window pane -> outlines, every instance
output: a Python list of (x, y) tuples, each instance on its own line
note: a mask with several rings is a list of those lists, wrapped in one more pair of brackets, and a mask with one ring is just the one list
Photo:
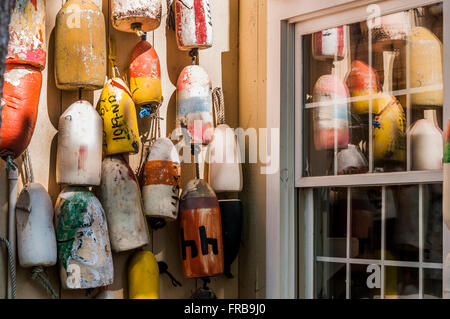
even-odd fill
[(339, 257), (346, 257), (347, 209), (347, 188), (321, 188), (314, 190), (315, 246), (316, 256)]
[(352, 251), (356, 250), (357, 252), (356, 258), (371, 259), (381, 259), (381, 219), (382, 197), (381, 188), (377, 187), (372, 187), (368, 188), (364, 188), (351, 188), (351, 238), (350, 245)]
[(346, 299), (346, 265), (341, 263), (334, 263), (316, 262), (315, 277), (315, 298), (322, 299)]
[(442, 204), (442, 184), (435, 184), (433, 185), (423, 185), (424, 207), (423, 219), (424, 235), (424, 261), (427, 262), (442, 263), (443, 259), (442, 252), (443, 249), (442, 244), (443, 232), (442, 225), (443, 227)]
[(424, 269), (423, 271), (424, 285), (424, 299), (429, 299), (442, 298), (442, 269)]
[(419, 299), (419, 272), (418, 268), (394, 267), (385, 267), (385, 299), (409, 299), (407, 298), (415, 299)]

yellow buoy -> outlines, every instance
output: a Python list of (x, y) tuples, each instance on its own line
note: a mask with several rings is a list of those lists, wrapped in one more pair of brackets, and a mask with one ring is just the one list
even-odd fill
[(108, 81), (103, 89), (97, 109), (104, 122), (103, 133), (103, 147), (105, 155), (111, 155), (130, 152), (136, 154), (139, 150), (139, 133), (135, 105), (132, 99), (132, 95), (124, 81), (119, 78), (113, 78)]
[(159, 299), (159, 271), (158, 264), (155, 257), (151, 251), (138, 251), (133, 257), (130, 263), (128, 271), (129, 299)]

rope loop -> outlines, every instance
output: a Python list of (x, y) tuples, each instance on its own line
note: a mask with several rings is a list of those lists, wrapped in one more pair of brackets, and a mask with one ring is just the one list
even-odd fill
[(59, 295), (57, 294), (52, 286), (51, 282), (49, 280), (46, 275), (43, 267), (41, 266), (36, 266), (38, 267), (33, 267), (31, 271), (31, 277), (33, 280), (37, 280), (47, 292), (51, 295), (53, 299), (58, 299)]
[(212, 92), (213, 104), (215, 115), (215, 122), (216, 126), (221, 124), (225, 124), (225, 108), (224, 97), (222, 88), (218, 87), (216, 87)]

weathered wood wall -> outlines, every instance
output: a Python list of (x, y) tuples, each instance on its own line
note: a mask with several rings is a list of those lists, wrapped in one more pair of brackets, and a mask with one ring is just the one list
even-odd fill
[[(55, 18), (65, 0), (47, 0), (47, 22), (48, 63), (43, 73), (43, 81), (37, 126), (29, 148), (35, 180), (45, 186), (55, 201), (61, 189), (56, 183), (55, 168), (58, 120), (61, 114), (74, 102), (78, 99), (78, 92), (59, 91), (55, 86), (53, 57), (54, 45), (54, 32)], [(226, 106), (226, 121), (232, 127), (238, 127), (238, 106), (239, 102), (238, 89), (238, 46), (239, 0), (211, 0), (214, 29), (214, 47), (200, 52), (199, 58), (200, 64), (208, 71), (214, 87), (223, 86)], [(177, 78), (183, 67), (191, 63), (188, 53), (177, 50), (174, 31), (166, 29), (167, 7), (163, 0), (163, 10), (162, 25), (156, 30), (148, 34), (148, 41), (154, 45), (159, 55), (161, 63), (164, 103), (161, 114), (165, 119), (162, 123), (162, 134), (170, 133), (175, 127), (176, 97), (175, 91)], [(151, 232), (151, 243), (147, 249), (153, 251), (157, 259), (166, 261), (172, 274), (183, 283), (183, 288), (173, 288), (167, 276), (161, 276), (161, 298), (188, 298), (196, 288), (202, 285), (200, 281), (182, 279), (179, 255), (177, 223), (171, 223), (166, 228)], [(110, 5), (108, 0), (103, 0), (103, 10), (107, 26), (107, 34), (115, 40), (118, 66), (121, 74), (127, 74), (128, 62), (131, 51), (139, 40), (136, 35), (115, 31), (110, 22)], [(49, 298), (41, 287), (30, 279), (30, 270), (18, 268), (18, 298)], [(223, 276), (213, 279), (211, 286), (219, 298), (238, 298), (238, 260), (231, 269), (236, 278), (230, 280)], [(0, 165), (0, 236), (7, 236), (8, 190), (4, 164), (1, 160)], [(123, 289), (127, 297), (127, 263), (131, 253), (114, 254), (115, 280), (110, 290)], [(96, 291), (87, 296), (85, 291), (69, 291), (60, 289), (57, 268), (53, 267), (48, 270), (53, 285), (58, 288), (62, 298), (92, 298)], [(0, 299), (6, 296), (6, 252), (3, 246), (0, 250)], [(83, 93), (83, 98), (96, 105), (100, 91)], [(193, 175), (193, 170), (188, 165), (183, 165), (183, 186)], [(129, 158), (132, 168), (137, 171), (141, 158), (140, 153)], [(141, 135), (146, 135), (149, 127), (149, 120), (139, 120)], [(19, 193), (24, 181), (19, 179)]]

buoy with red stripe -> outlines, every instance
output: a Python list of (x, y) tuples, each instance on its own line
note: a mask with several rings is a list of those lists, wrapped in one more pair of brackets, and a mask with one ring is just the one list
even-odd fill
[(184, 277), (189, 278), (194, 278), (214, 276), (224, 273), (224, 254), (223, 249), (222, 226), (219, 204), (216, 196), (212, 188), (204, 180), (196, 179), (190, 181), (186, 186), (181, 196), (180, 203), (180, 221), (179, 226), (182, 269)]
[(318, 60), (342, 60), (345, 56), (345, 45), (344, 30), (344, 26), (340, 26), (338, 27), (332, 28), (320, 31), (313, 34), (313, 57)]
[(99, 200), (87, 188), (81, 187), (66, 187), (60, 194), (56, 203), (55, 210), (55, 218), (58, 252), (58, 261), (60, 269), (60, 277), (63, 289), (87, 289), (112, 285), (114, 276), (113, 263), (107, 223), (105, 213)]
[(206, 71), (201, 67), (197, 65), (191, 65), (184, 68), (178, 79), (177, 86), (177, 127), (186, 129), (191, 139), (191, 143), (208, 145), (212, 141), (214, 128), (212, 112), (212, 85), (209, 77)]
[(44, 69), (46, 64), (46, 30), (45, 26), (46, 18), (46, 9), (45, 0), (22, 0), (16, 1), (15, 6), (11, 14), (11, 19), (9, 27), (9, 33), (10, 37), (8, 47), (8, 51), (6, 59), (6, 63), (11, 64), (26, 64), (36, 67), (40, 69)]
[(100, 185), (101, 179), (102, 153), (102, 138), (103, 124), (102, 119), (90, 103), (86, 101), (79, 101), (72, 104), (60, 117), (58, 129), (59, 129), (57, 153), (56, 166), (56, 179), (58, 184), (96, 186)]
[(136, 46), (131, 54), (129, 71), (130, 81), (130, 87), (133, 99), (137, 106), (145, 106), (150, 109), (150, 112), (155, 111), (162, 101), (161, 70), (159, 58), (155, 49), (150, 43), (145, 40), (141, 40)]
[(208, 0), (175, 0), (176, 28), (176, 36), (178, 49), (188, 51), (192, 49), (203, 49), (210, 48), (213, 44), (213, 25), (211, 16), (210, 1)]
[(349, 96), (348, 88), (342, 80), (333, 75), (324, 75), (319, 78), (315, 84), (313, 92), (313, 101), (319, 104), (313, 110), (314, 143), (316, 150), (332, 149), (337, 148), (347, 148), (349, 141), (349, 112), (347, 100)]
[(118, 155), (104, 158), (102, 166), (102, 180), (100, 190), (100, 200), (105, 211), (108, 224), (109, 234), (112, 250), (117, 253), (135, 249), (147, 245), (149, 242), (148, 230), (142, 208), (141, 194), (137, 180), (131, 168), (122, 156)]
[(42, 83), (42, 74), (38, 69), (28, 65), (20, 65), (8, 64), (4, 76), (3, 98), (0, 103), (0, 156), (12, 156), (14, 159), (21, 155), (28, 146), (33, 135), (37, 119), (39, 102)]
[(57, 248), (55, 231), (53, 223), (54, 211), (50, 197), (45, 188), (41, 184), (31, 183), (25, 186), (20, 194), (15, 207), (16, 213), (17, 242), (19, 262), (21, 267), (25, 268), (42, 266), (43, 267), (49, 267), (55, 265), (57, 261)]
[(140, 33), (151, 31), (159, 27), (161, 20), (162, 8), (162, 4), (161, 0), (112, 0), (112, 24), (115, 29), (125, 32)]
[(151, 217), (158, 218), (162, 218), (168, 221), (172, 221), (176, 220), (178, 216), (180, 184), (181, 178), (181, 171), (179, 155), (171, 140), (167, 138), (158, 138), (152, 146), (145, 165), (142, 191), (145, 215)]

